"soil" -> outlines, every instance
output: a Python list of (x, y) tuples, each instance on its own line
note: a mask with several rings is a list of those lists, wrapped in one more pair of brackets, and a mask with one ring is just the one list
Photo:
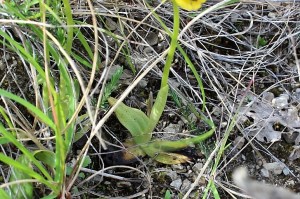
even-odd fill
[[(262, 103), (262, 94), (266, 92), (272, 92), (276, 98), (283, 94), (291, 95), (300, 87), (297, 63), (300, 56), (300, 5), (291, 3), (245, 3), (235, 4), (208, 14), (201, 20), (195, 23), (183, 37), (182, 46), (194, 64), (202, 79), (206, 95), (207, 109), (203, 114), (207, 117), (211, 117), (217, 127), (216, 134), (201, 144), (183, 150), (178, 153), (189, 156), (191, 161), (178, 165), (164, 165), (156, 162), (147, 157), (141, 157), (129, 160), (123, 160), (122, 142), (130, 137), (128, 132), (118, 121), (114, 115), (110, 118), (103, 129), (107, 141), (111, 143), (108, 150), (103, 150), (95, 137), (89, 152), (92, 161), (87, 168), (94, 171), (105, 170), (106, 176), (98, 175), (79, 186), (75, 185), (72, 191), (72, 198), (165, 198), (166, 192), (170, 191), (173, 198), (182, 198), (187, 193), (214, 150), (222, 141), (233, 119), (233, 115), (239, 112), (238, 106), (244, 107), (251, 106), (251, 102)], [(291, 161), (291, 155), (294, 147), (300, 145), (296, 141), (288, 142), (282, 137), (274, 142), (258, 140), (247, 134), (245, 130), (255, 126), (254, 119), (248, 116), (245, 120), (236, 120), (234, 128), (230, 132), (227, 142), (228, 146), (222, 156), (215, 173), (211, 173), (215, 159), (209, 164), (196, 186), (187, 198), (201, 198), (210, 179), (214, 179), (220, 198), (230, 198), (234, 191), (244, 193), (234, 185), (231, 175), (235, 169), (241, 166), (246, 166), (252, 179), (278, 186), (288, 188), (296, 193), (300, 192), (300, 158)], [(198, 134), (209, 129), (207, 125), (193, 114), (187, 105), (182, 102), (187, 98), (200, 112), (202, 107), (201, 96), (195, 77), (178, 52), (171, 76), (173, 91), (180, 92), (175, 97), (170, 94), (166, 109), (156, 129), (155, 137), (164, 137), (163, 131), (175, 125), (176, 129), (186, 134)], [(156, 20), (149, 19), (129, 39), (130, 59), (133, 65), (139, 70), (144, 67), (147, 62), (165, 50), (169, 40)], [(35, 99), (31, 81), (21, 60), (16, 54), (2, 50), (0, 72), (0, 87), (24, 98), (33, 103)], [(159, 71), (164, 66), (161, 62), (130, 94), (123, 103), (147, 112), (147, 106), (146, 102), (151, 91), (156, 96), (160, 83)], [(111, 94), (116, 98), (135, 77), (124, 54), (119, 56), (115, 65), (124, 66), (124, 74), (120, 81), (121, 86)], [(148, 14), (147, 10), (135, 12), (122, 4), (119, 9), (119, 13), (128, 12), (130, 18), (141, 21)], [(165, 5), (156, 11), (164, 20), (167, 25), (171, 27), (172, 17), (170, 6)], [(69, 158), (71, 165), (88, 138), (83, 137), (75, 143)], [(280, 170), (265, 169), (268, 163), (281, 163), (285, 166)], [(189, 13), (182, 11), (181, 16), (182, 27), (192, 19)], [(159, 39), (147, 46), (141, 35), (147, 40), (149, 31), (152, 37), (156, 34)], [(34, 120), (25, 108), (17, 106), (27, 120)], [(118, 49), (118, 45), (112, 41), (110, 55), (113, 59)], [(83, 176), (79, 177), (77, 185), (91, 174), (86, 171)], [(286, 126), (273, 127), (284, 134)], [(295, 107), (299, 108), (299, 98), (293, 101)], [(98, 117), (103, 116), (109, 107), (105, 107)], [(213, 198), (213, 193), (209, 190), (207, 198)], [(128, 26), (136, 26), (133, 22), (128, 22)], [(104, 27), (105, 16), (100, 24)], [(177, 96), (182, 106), (176, 103)], [(213, 4), (206, 3), (204, 9)], [(250, 92), (252, 97), (244, 98)], [(141, 48), (137, 42), (145, 44)], [(112, 31), (117, 35), (118, 28)], [(240, 143), (239, 138), (243, 138), (244, 142)], [(5, 106), (1, 99), (0, 105)], [(111, 19), (117, 23), (116, 18)], [(173, 139), (178, 139), (178, 135)], [(243, 198), (241, 194), (237, 196)]]

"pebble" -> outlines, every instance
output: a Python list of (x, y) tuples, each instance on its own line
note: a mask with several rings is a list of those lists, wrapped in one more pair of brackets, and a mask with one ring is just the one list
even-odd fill
[(199, 173), (203, 167), (203, 163), (196, 163), (192, 168), (193, 171), (197, 173)]
[(278, 108), (283, 108), (288, 105), (289, 95), (287, 94), (281, 94), (280, 96), (273, 99), (272, 101), (272, 105)]
[(287, 174), (288, 176), (290, 172), (288, 168), (286, 166), (283, 170), (283, 174), (287, 176)]
[(184, 193), (188, 191), (191, 186), (192, 183), (187, 179), (185, 179), (182, 184), (181, 189), (182, 192)]
[(120, 188), (125, 187), (130, 187), (133, 185), (129, 182), (123, 181), (119, 181), (121, 182), (117, 182), (116, 186)]
[(261, 175), (264, 177), (269, 178), (269, 171), (267, 169), (263, 168), (261, 170)]
[(244, 145), (245, 141), (245, 138), (242, 136), (237, 136), (233, 142), (233, 144), (237, 149), (241, 149)]
[(106, 20), (106, 24), (107, 28), (111, 31), (115, 31), (116, 30), (118, 26), (117, 23), (110, 18), (107, 18)]
[(272, 163), (265, 163), (263, 166), (265, 169), (272, 172), (276, 175), (277, 175), (281, 174), (283, 170), (285, 167), (285, 165), (283, 163), (279, 162), (274, 162)]
[(268, 17), (273, 19), (276, 18), (276, 13), (272, 12), (271, 11), (268, 15)]
[(170, 186), (174, 187), (175, 188), (178, 190), (179, 190), (182, 184), (182, 180), (180, 179), (181, 178), (177, 179), (171, 182)]
[(157, 44), (159, 39), (158, 38), (158, 34), (154, 32), (150, 32), (148, 33), (147, 34), (147, 35), (145, 39), (150, 46), (156, 45)]
[(172, 181), (176, 180), (178, 177), (177, 172), (175, 171), (170, 170), (170, 171), (165, 174), (169, 177), (170, 177)]

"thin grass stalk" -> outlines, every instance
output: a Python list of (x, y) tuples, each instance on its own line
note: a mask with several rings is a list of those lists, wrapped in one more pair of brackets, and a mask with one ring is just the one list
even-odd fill
[(73, 39), (73, 31), (74, 33), (73, 27), (74, 23), (73, 20), (72, 11), (69, 0), (63, 0), (64, 10), (65, 16), (66, 14), (67, 28), (67, 42), (65, 46), (66, 52), (71, 55)]

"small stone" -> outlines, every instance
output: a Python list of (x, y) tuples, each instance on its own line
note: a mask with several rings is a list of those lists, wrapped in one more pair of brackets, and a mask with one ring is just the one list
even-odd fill
[(119, 181), (118, 183), (117, 181), (117, 185), (116, 183), (117, 187), (121, 188), (126, 187), (130, 187), (133, 185), (129, 182), (123, 181)]
[(181, 189), (181, 190), (184, 194), (187, 190), (188, 191), (191, 186), (191, 182), (187, 179), (185, 179), (182, 184)]
[(293, 180), (287, 180), (285, 184), (289, 186), (294, 186), (295, 185), (295, 181)]
[(268, 15), (268, 17), (273, 19), (276, 18), (276, 13), (272, 12), (271, 11)]
[(177, 189), (178, 190), (179, 190), (182, 184), (182, 181), (179, 177), (179, 179), (172, 181), (170, 185), (171, 186)]
[(230, 17), (231, 22), (236, 23), (238, 21), (239, 15), (236, 13), (232, 13)]
[(287, 94), (281, 94), (280, 96), (273, 99), (272, 101), (272, 105), (276, 107), (277, 108), (283, 108), (287, 106), (288, 105), (289, 95)]
[(263, 168), (261, 170), (261, 175), (264, 177), (269, 178), (269, 171), (267, 169)]
[(177, 171), (175, 172), (181, 172), (179, 173), (186, 172), (186, 168), (184, 166), (180, 164), (176, 164), (171, 166), (173, 170)]
[(283, 174), (287, 176), (287, 174), (288, 176), (290, 172), (288, 168), (286, 166), (283, 170)]
[(272, 172), (276, 175), (277, 175), (281, 174), (283, 170), (285, 167), (285, 165), (283, 163), (279, 162), (274, 162), (272, 163), (265, 163), (263, 166), (265, 169)]
[(193, 171), (197, 173), (199, 173), (203, 167), (203, 163), (196, 163), (192, 168)]
[(237, 136), (233, 142), (233, 144), (237, 149), (241, 149), (244, 145), (245, 141), (245, 138), (241, 136)]
[(244, 155), (242, 155), (242, 160), (246, 161), (244, 160), (246, 160), (246, 156)]
[(168, 125), (168, 126), (163, 129), (164, 132), (172, 133), (181, 132), (182, 130), (183, 123), (179, 122), (176, 124), (172, 123)]
[(146, 37), (145, 39), (150, 46), (156, 45), (158, 42), (158, 34), (153, 32), (149, 32)]
[(110, 31), (115, 31), (116, 30), (118, 26), (117, 23), (110, 18), (106, 18), (106, 23), (105, 23), (107, 27)]
[(177, 172), (175, 171), (170, 170), (170, 171), (165, 174), (169, 177), (170, 177), (172, 181), (176, 180), (178, 177)]
[(149, 82), (144, 79), (141, 79), (138, 84), (141, 88), (145, 88), (147, 85), (148, 83)]

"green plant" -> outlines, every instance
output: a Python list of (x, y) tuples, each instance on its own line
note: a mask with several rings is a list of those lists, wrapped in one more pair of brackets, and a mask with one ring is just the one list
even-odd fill
[[(1, 9), (1, 13), (6, 13), (7, 16), (19, 20), (18, 23), (22, 23), (21, 28), (25, 27), (31, 30), (31, 34), (23, 43), (17, 41), (13, 38), (3, 29), (0, 30), (0, 35), (3, 39), (0, 42), (27, 62), (38, 72), (38, 82), (42, 91), (42, 97), (37, 106), (6, 90), (0, 89), (0, 96), (4, 97), (13, 101), (26, 108), (33, 117), (37, 121), (46, 129), (48, 133), (54, 136), (54, 142), (55, 146), (54, 150), (45, 147), (37, 137), (25, 132), (29, 129), (17, 130), (4, 108), (0, 107), (0, 112), (5, 123), (0, 122), (1, 144), (9, 143), (13, 145), (20, 151), (20, 155), (15, 159), (0, 152), (0, 161), (12, 167), (12, 175), (10, 182), (20, 182), (15, 184), (4, 186), (0, 189), (1, 198), (32, 198), (34, 186), (36, 182), (40, 183), (47, 187), (52, 192), (45, 198), (54, 198), (67, 195), (65, 189), (67, 169), (66, 164), (66, 158), (71, 148), (77, 124), (75, 118), (79, 112), (80, 106), (78, 106), (79, 85), (77, 80), (73, 78), (68, 68), (73, 62), (69, 55), (80, 63), (90, 63), (90, 61), (76, 54), (73, 49), (74, 33), (75, 32), (79, 41), (86, 51), (89, 56), (94, 59), (94, 56), (86, 40), (78, 28), (73, 28), (74, 23), (69, 0), (63, 0), (63, 4), (59, 1), (53, 1), (7, 1), (4, 2)], [(37, 149), (28, 149), (25, 142), (18, 139), (21, 137), (30, 138), (36, 145)], [(51, 76), (49, 67), (50, 63), (54, 63), (59, 72), (57, 76)], [(40, 51), (31, 46), (32, 43), (42, 43), (45, 51)], [(28, 19), (40, 20), (45, 26), (38, 27), (34, 22), (29, 22)], [(55, 26), (60, 26), (54, 29), (46, 29), (46, 21), (52, 24), (48, 27)], [(63, 28), (65, 24), (69, 28)], [(55, 84), (54, 79), (58, 80)]]
[[(178, 154), (172, 152), (198, 143), (206, 139), (212, 135), (215, 129), (214, 124), (210, 122), (212, 129), (201, 135), (195, 137), (173, 141), (158, 140), (156, 139), (152, 140), (152, 133), (158, 123), (166, 104), (169, 89), (168, 82), (169, 74), (175, 51), (178, 46), (177, 38), (179, 33), (179, 8), (176, 2), (173, 2), (174, 19), (173, 32), (171, 35), (171, 44), (169, 49), (167, 59), (163, 71), (161, 86), (149, 116), (148, 116), (140, 110), (129, 107), (122, 103), (121, 102), (115, 111), (117, 117), (120, 122), (131, 133), (134, 142), (139, 148), (129, 148), (130, 152), (134, 154), (146, 154), (157, 161), (166, 164), (176, 164), (188, 161), (188, 157)], [(118, 101), (112, 97), (108, 99), (110, 105), (114, 105)], [(200, 7), (202, 2), (200, 1)]]
[(171, 199), (172, 197), (172, 195), (170, 191), (168, 189), (165, 194), (164, 199)]

